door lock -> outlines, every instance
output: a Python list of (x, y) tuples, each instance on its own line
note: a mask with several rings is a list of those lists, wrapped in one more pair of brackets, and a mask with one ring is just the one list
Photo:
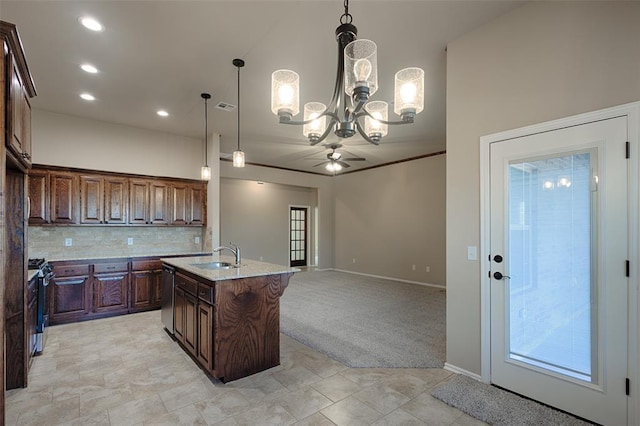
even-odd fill
[(510, 276), (503, 275), (501, 272), (495, 272), (493, 275), (494, 278), (498, 280), (506, 279), (510, 279)]
[(495, 255), (493, 258), (493, 260), (497, 263), (501, 263), (503, 261), (503, 257), (500, 255)]

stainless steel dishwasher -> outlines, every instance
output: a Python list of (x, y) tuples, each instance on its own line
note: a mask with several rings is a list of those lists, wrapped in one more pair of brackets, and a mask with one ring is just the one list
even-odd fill
[(168, 332), (173, 335), (174, 333), (174, 297), (175, 275), (175, 270), (172, 266), (164, 265), (163, 264), (162, 287), (161, 320)]

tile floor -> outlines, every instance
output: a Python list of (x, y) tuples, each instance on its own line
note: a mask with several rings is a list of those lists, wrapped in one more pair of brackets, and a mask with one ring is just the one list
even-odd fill
[(144, 313), (58, 326), (49, 327), (44, 355), (35, 358), (30, 372), (28, 388), (8, 391), (6, 398), (6, 425), (15, 425), (268, 425), (485, 425), (431, 397), (429, 389), (450, 377), (451, 373), (441, 369), (355, 369), (349, 368), (281, 334), (281, 365), (250, 377), (224, 384), (205, 375), (162, 328), (159, 310)]

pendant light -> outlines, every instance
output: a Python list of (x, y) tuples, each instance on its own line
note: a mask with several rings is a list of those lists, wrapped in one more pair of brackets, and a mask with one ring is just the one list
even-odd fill
[(202, 93), (200, 98), (204, 99), (205, 124), (205, 136), (204, 141), (205, 165), (201, 167), (201, 180), (205, 181), (209, 181), (211, 178), (211, 169), (208, 165), (208, 117), (207, 102), (211, 97), (210, 93)]
[(237, 129), (237, 150), (233, 152), (233, 167), (241, 168), (245, 166), (245, 157), (244, 153), (240, 148), (240, 68), (244, 66), (245, 62), (241, 59), (233, 59), (233, 65), (237, 67)]

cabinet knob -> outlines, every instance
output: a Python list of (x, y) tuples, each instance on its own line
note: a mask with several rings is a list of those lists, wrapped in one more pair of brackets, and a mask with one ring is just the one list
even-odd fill
[(23, 152), (22, 155), (23, 158), (26, 159), (30, 159), (31, 157), (31, 155), (27, 152)]

